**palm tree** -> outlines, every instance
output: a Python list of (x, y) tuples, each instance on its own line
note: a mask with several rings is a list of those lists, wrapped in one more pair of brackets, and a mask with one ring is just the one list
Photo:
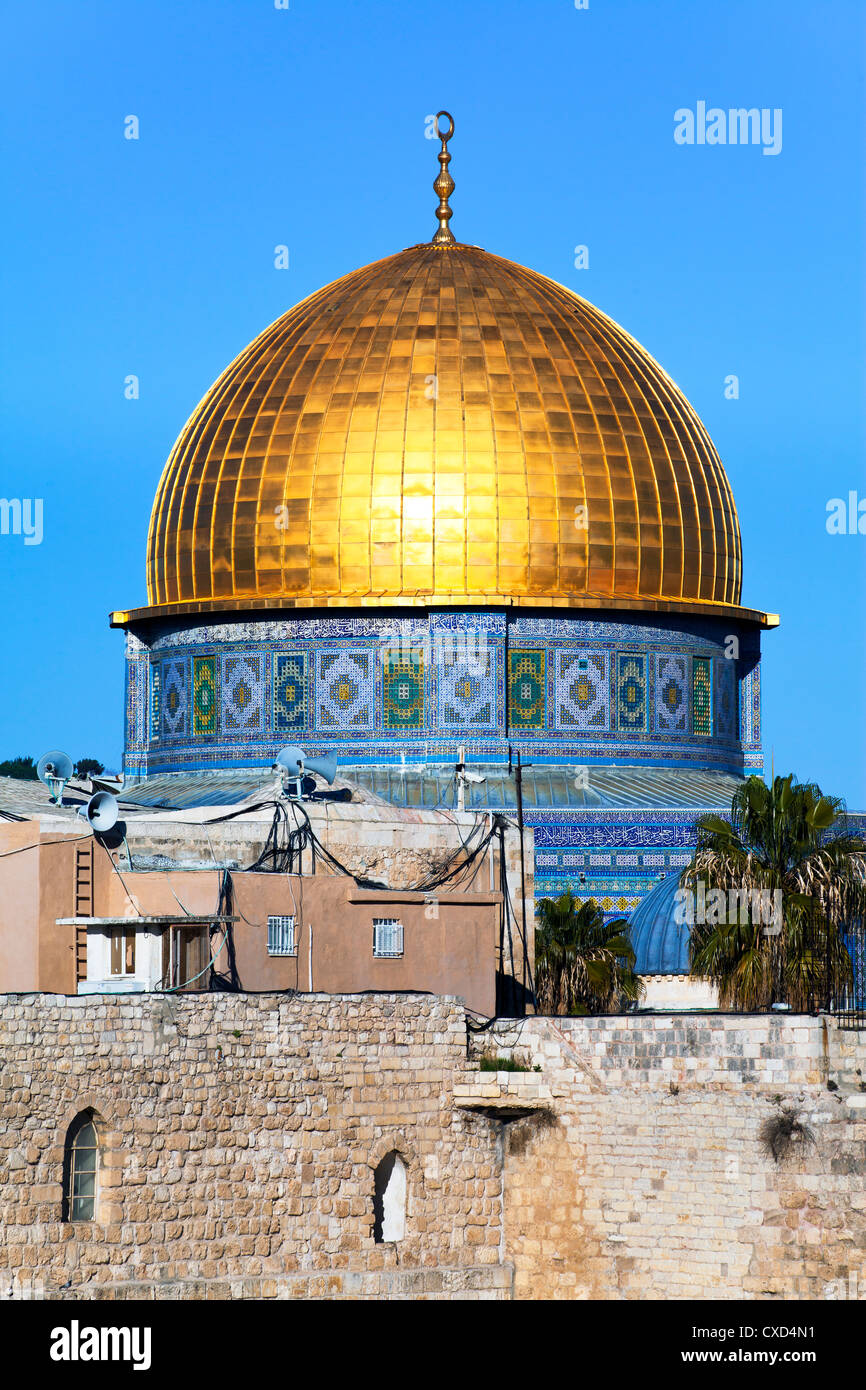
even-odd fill
[(569, 891), (556, 899), (541, 898), (538, 909), (539, 923), (536, 929), (536, 990), (539, 1012), (550, 1014), (576, 1014), (612, 1012), (624, 1003), (639, 1000), (644, 988), (633, 970), (635, 956), (629, 938), (626, 920), (621, 918), (605, 923), (603, 912), (593, 899), (580, 904)]
[[(840, 998), (852, 983), (852, 966), (844, 933), (863, 921), (866, 902), (866, 842), (848, 832), (842, 800), (824, 795), (818, 785), (797, 783), (792, 775), (774, 778), (770, 786), (754, 775), (739, 786), (733, 798), (730, 823), (719, 815), (704, 815), (697, 820), (698, 843), (691, 863), (681, 874), (681, 885), (708, 898), (712, 890), (720, 890), (729, 910), (715, 914), (720, 920), (694, 921), (690, 939), (691, 972), (716, 982), (722, 1006), (743, 1010), (761, 1010), (782, 1002), (801, 1012)], [(756, 892), (778, 907), (770, 923), (755, 911)], [(742, 911), (745, 890), (752, 910)]]

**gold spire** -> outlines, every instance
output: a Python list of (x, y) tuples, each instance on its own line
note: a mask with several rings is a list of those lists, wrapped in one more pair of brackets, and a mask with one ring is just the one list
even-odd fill
[[(432, 239), (432, 244), (443, 245), (455, 245), (455, 239), (448, 225), (452, 214), (448, 201), (449, 196), (454, 190), (455, 184), (448, 171), (448, 165), (451, 157), (447, 150), (447, 144), (454, 132), (454, 119), (447, 111), (438, 111), (436, 115), (436, 131), (442, 143), (441, 152), (437, 155), (440, 165), (440, 171), (433, 185), (434, 191), (439, 195), (440, 201), (436, 213), (440, 225)], [(439, 119), (444, 116), (450, 124), (447, 133), (443, 134), (439, 125)]]

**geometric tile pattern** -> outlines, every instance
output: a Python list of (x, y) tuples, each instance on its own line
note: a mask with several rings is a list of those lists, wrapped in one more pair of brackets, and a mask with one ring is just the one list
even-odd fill
[(760, 655), (752, 632), (739, 632), (745, 644), (735, 662), (721, 659), (728, 642), (719, 619), (695, 619), (686, 632), (662, 618), (613, 621), (599, 617), (540, 617), (522, 613), (436, 610), (422, 619), (379, 615), (243, 616), (175, 628), (164, 622), (147, 637), (128, 635), (125, 726), (129, 771), (134, 775), (267, 763), (278, 745), (298, 741), (315, 754), (340, 741), (346, 756), (384, 765), (404, 758), (433, 763), (447, 762), (464, 738), (470, 759), (499, 761), (507, 758), (508, 740), (521, 739), (525, 758), (563, 764), (644, 762), (745, 771), (760, 766)]
[(529, 729), (544, 730), (545, 724), (546, 652), (542, 649), (530, 649), (512, 648), (508, 654), (508, 665), (509, 725), (516, 729)]
[(684, 655), (671, 655), (655, 653), (655, 726), (657, 730), (684, 733), (689, 732), (689, 698), (688, 657)]
[(337, 651), (317, 651), (316, 690), (316, 723), (322, 730), (335, 732), (372, 731), (374, 727), (375, 699), (375, 681), (374, 652), (369, 649), (345, 649)]
[(142, 749), (146, 746), (148, 709), (148, 694), (147, 687), (149, 662), (145, 659), (141, 658), (129, 662), (127, 676), (126, 724), (128, 745), (132, 748)]
[(716, 734), (720, 739), (734, 739), (738, 724), (737, 697), (737, 684), (734, 660), (724, 659), (716, 664)]
[(747, 744), (751, 742), (751, 703), (750, 699), (751, 685), (750, 673), (745, 663), (740, 661), (738, 673), (739, 677), (738, 684), (739, 727), (738, 736), (741, 744)]
[(442, 644), (439, 655), (437, 728), (445, 729), (481, 731), (494, 731), (496, 727), (496, 691), (493, 648), (487, 643), (468, 646), (464, 643)]
[(424, 726), (425, 675), (423, 651), (410, 649), (404, 646), (401, 650), (385, 650), (383, 664), (383, 728), (390, 730), (421, 730)]
[[(464, 733), (470, 757), (505, 761), (510, 737), (531, 761), (578, 764), (584, 761), (642, 763), (749, 768), (760, 758), (760, 673), (755, 639), (748, 640), (737, 662), (722, 660), (728, 621), (693, 619), (687, 633), (667, 619), (625, 621), (480, 612), (431, 612), (426, 620), (392, 620), (371, 610), (365, 615), (291, 617), (277, 612), (173, 629), (164, 621), (148, 640), (130, 637), (127, 700), (141, 703), (140, 711), (127, 708), (128, 768), (132, 775), (226, 766), (270, 763), (274, 746), (298, 741), (313, 753), (346, 744), (344, 760), (376, 763), (452, 761)], [(694, 809), (535, 811), (527, 806), (526, 821), (535, 829), (537, 896), (555, 896), (568, 885), (580, 900), (596, 898), (612, 916), (632, 909), (664, 874), (679, 873), (694, 841)], [(218, 653), (217, 699), (206, 709), (201, 696), (209, 673), (193, 663)], [(139, 752), (134, 743), (140, 727), (151, 732), (149, 747)], [(215, 732), (191, 738), (193, 724)], [(136, 670), (149, 667), (149, 680), (138, 683)], [(736, 722), (739, 711), (744, 749), (738, 747)], [(729, 707), (725, 687), (734, 678), (733, 700)], [(200, 692), (193, 715), (195, 675)], [(401, 641), (386, 639), (396, 625)]]
[(217, 701), (216, 660), (215, 656), (193, 658), (193, 735), (211, 735), (216, 733), (217, 725)]
[(695, 840), (694, 810), (616, 810), (576, 813), (561, 823), (556, 815), (527, 810), (527, 823), (533, 826), (536, 846), (535, 898), (557, 897), (568, 888), (580, 902), (596, 900), (607, 917), (631, 913), (641, 900), (657, 885), (662, 876), (677, 875), (689, 861)]
[(307, 654), (303, 652), (291, 653), (279, 653), (274, 656), (273, 677), (273, 728), (279, 732), (289, 732), (304, 728), (307, 721), (307, 695), (306, 690)]
[(161, 688), (162, 737), (173, 738), (186, 736), (188, 720), (188, 662), (182, 658), (167, 659), (162, 665)]
[(150, 664), (146, 658), (138, 661), (138, 680), (136, 686), (138, 708), (135, 713), (136, 729), (136, 734), (139, 747), (146, 748), (149, 735), (149, 696), (148, 683), (150, 671)]
[(160, 701), (159, 688), (160, 666), (159, 661), (151, 661), (150, 666), (150, 738), (159, 739), (159, 723)]
[(620, 731), (645, 732), (647, 727), (647, 695), (646, 658), (644, 654), (626, 653), (619, 652), (617, 656), (617, 726)]
[(263, 672), (264, 658), (261, 654), (223, 656), (222, 664), (221, 709), (223, 731), (262, 731), (265, 715), (265, 688)]
[(751, 743), (760, 744), (761, 740), (761, 675), (760, 666), (758, 662), (754, 667), (751, 674), (751, 717), (750, 721)]
[(738, 735), (740, 743), (749, 748), (751, 761), (746, 764), (751, 767), (757, 759), (761, 740), (761, 709), (760, 657), (753, 652), (737, 661), (738, 685), (736, 704), (739, 712), (739, 730)]
[(695, 657), (693, 661), (693, 709), (694, 713), (693, 732), (700, 736), (710, 736), (712, 732), (712, 662), (709, 658)]
[(555, 706), (557, 726), (564, 729), (608, 730), (610, 723), (610, 701), (606, 654), (570, 650), (556, 652)]
[(141, 746), (140, 731), (141, 716), (137, 689), (140, 663), (128, 662), (126, 676), (125, 707), (125, 736), (127, 747), (138, 750)]

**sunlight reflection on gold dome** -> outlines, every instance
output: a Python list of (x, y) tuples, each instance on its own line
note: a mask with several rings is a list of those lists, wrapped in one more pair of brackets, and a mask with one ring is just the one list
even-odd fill
[(151, 606), (252, 599), (292, 606), (380, 603), (493, 602), (539, 605), (638, 599), (738, 604), (742, 556), (736, 512), (724, 470), (705, 429), (677, 387), (646, 352), (606, 315), (547, 278), (472, 246), (421, 244), (354, 272), (308, 298), (266, 329), (224, 372), (187, 423), (169, 459), (155, 500), (148, 546), (148, 593)]

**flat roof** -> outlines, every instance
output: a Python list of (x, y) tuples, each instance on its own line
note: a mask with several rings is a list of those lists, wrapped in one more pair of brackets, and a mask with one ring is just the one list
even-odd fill
[(187, 915), (178, 913), (172, 916), (159, 916), (137, 915), (133, 917), (104, 917), (84, 916), (56, 919), (56, 924), (65, 926), (126, 927), (147, 926), (152, 925), (161, 926), (204, 925), (212, 923), (229, 923), (241, 920), (239, 916), (229, 916), (217, 914), (200, 915)]

